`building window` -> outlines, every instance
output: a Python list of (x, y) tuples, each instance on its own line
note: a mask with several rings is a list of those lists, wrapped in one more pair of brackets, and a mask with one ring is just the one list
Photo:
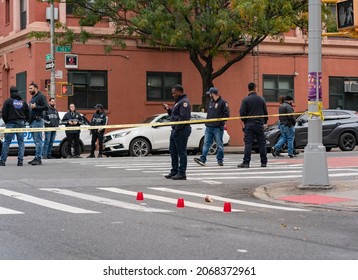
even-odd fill
[[(73, 15), (75, 11), (75, 8), (80, 6), (78, 5), (76, 6), (77, 3), (66, 3), (66, 15)], [(95, 3), (95, 0), (87, 0), (87, 5), (85, 6), (90, 7)]]
[(172, 101), (173, 99), (171, 90), (173, 85), (182, 83), (182, 74), (175, 72), (147, 72), (147, 101)]
[(20, 29), (22, 30), (26, 28), (27, 22), (27, 0), (20, 0)]
[(10, 22), (10, 0), (6, 0), (5, 5), (5, 24), (9, 24)]
[(358, 78), (344, 77), (329, 77), (329, 108), (335, 109), (337, 108), (358, 111)]
[(265, 98), (266, 102), (278, 102), (279, 97), (281, 96), (285, 96), (289, 95), (293, 97), (294, 99), (294, 80), (293, 76), (277, 75), (263, 75), (263, 97)]
[(69, 71), (68, 76), (68, 81), (74, 85), (74, 95), (69, 97), (68, 100), (69, 104), (74, 103), (78, 109), (93, 109), (96, 104), (101, 104), (108, 109), (108, 94), (107, 75), (107, 71)]
[(26, 72), (21, 72), (16, 74), (16, 87), (18, 88), (18, 92), (22, 99), (26, 102), (27, 100), (27, 86), (28, 88), (27, 81), (27, 72), (25, 71)]
[(66, 3), (66, 15), (73, 15), (74, 10), (74, 6), (75, 4)]

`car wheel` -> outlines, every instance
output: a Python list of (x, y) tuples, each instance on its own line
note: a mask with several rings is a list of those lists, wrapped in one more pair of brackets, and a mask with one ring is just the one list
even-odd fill
[[(213, 142), (209, 149), (208, 154), (209, 155), (215, 155), (217, 152), (217, 145), (215, 141), (213, 141)], [(204, 140), (204, 138), (202, 138), (199, 145), (199, 149), (201, 153), (203, 152)]]
[(326, 152), (330, 152), (332, 149), (332, 147), (325, 147), (326, 151)]
[(355, 148), (356, 144), (356, 140), (355, 136), (348, 132), (342, 134), (339, 140), (339, 148), (343, 151), (351, 151)]
[[(70, 154), (68, 154), (67, 150), (68, 142), (66, 139), (62, 144), (60, 150), (60, 157), (67, 158), (71, 157), (70, 156)], [(80, 142), (80, 144), (79, 151), (81, 155), (83, 151), (83, 148)], [(74, 154), (74, 151), (72, 147), (71, 153)]]
[(217, 146), (216, 142), (214, 141), (210, 147), (208, 153), (210, 155), (214, 155), (216, 154), (218, 149)]
[(148, 156), (150, 152), (151, 148), (150, 149), (150, 144), (146, 139), (142, 138), (137, 138), (132, 141), (129, 148), (130, 150), (130, 155), (136, 157)]

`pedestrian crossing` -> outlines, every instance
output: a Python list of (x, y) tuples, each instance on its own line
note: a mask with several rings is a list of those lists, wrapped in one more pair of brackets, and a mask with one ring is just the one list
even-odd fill
[[(111, 170), (121, 169), (125, 173), (135, 175), (140, 172), (149, 176), (142, 177), (150, 180), (157, 178), (157, 182), (164, 182), (158, 186), (138, 187), (133, 186), (129, 188), (121, 187), (92, 187), (73, 190), (63, 187), (40, 187), (32, 189), (20, 189), (14, 184), (10, 187), (6, 184), (0, 184), (0, 215), (7, 215), (28, 214), (27, 208), (13, 206), (23, 203), (30, 207), (41, 207), (40, 209), (78, 215), (84, 215), (101, 214), (106, 209), (110, 208), (133, 211), (144, 213), (174, 213), (180, 211), (176, 206), (179, 197), (185, 198), (185, 207), (194, 211), (223, 212), (223, 204), (229, 201), (232, 205), (232, 212), (236, 215), (252, 209), (266, 209), (274, 211), (307, 211), (309, 210), (279, 204), (251, 202), (229, 197), (218, 196), (214, 188), (203, 188), (198, 192), (189, 191), (184, 186), (198, 182), (210, 185), (218, 185), (230, 183), (247, 182), (260, 178), (264, 182), (284, 180), (299, 180), (302, 175), (302, 163), (289, 163), (282, 161), (270, 162), (266, 168), (262, 168), (258, 160), (253, 160), (249, 169), (237, 168), (238, 161), (227, 156), (224, 166), (218, 166), (214, 158), (209, 158), (207, 166), (199, 166), (194, 162), (192, 157), (188, 157), (187, 181), (175, 182), (176, 188), (166, 188), (168, 182), (174, 183), (170, 180), (164, 179), (164, 175), (168, 174), (170, 167), (170, 157), (159, 157), (131, 158), (75, 159), (67, 161), (67, 163)], [(353, 167), (347, 168), (332, 168), (328, 170), (329, 176), (344, 179), (358, 176), (358, 169)], [(137, 190), (144, 192), (145, 202), (136, 201)], [(204, 196), (210, 196), (215, 202), (210, 204), (204, 200)], [(209, 191), (204, 194), (200, 191)], [(140, 181), (142, 176), (138, 176)]]
[[(298, 180), (302, 179), (303, 163), (289, 163), (286, 161), (270, 161), (266, 168), (262, 168), (259, 160), (253, 160), (250, 165), (250, 168), (237, 168), (238, 160), (228, 157), (225, 160), (225, 166), (217, 166), (215, 158), (209, 158), (206, 166), (200, 166), (193, 161), (193, 157), (188, 157), (187, 178), (188, 181), (199, 181), (213, 185), (219, 185), (230, 181), (259, 179), (274, 180)], [(169, 173), (170, 167), (170, 157), (150, 157), (152, 158), (129, 159), (125, 159), (101, 161), (76, 161), (76, 164), (89, 165), (93, 165), (100, 168), (117, 169), (134, 172), (142, 172), (146, 174), (150, 174), (161, 177)], [(329, 168), (328, 173), (330, 178), (340, 178), (344, 179), (354, 176), (358, 176), (358, 168)]]
[[(34, 207), (41, 207), (44, 209), (73, 214), (83, 214), (87, 215), (96, 214), (102, 214), (97, 209), (96, 205), (100, 205), (145, 213), (172, 213), (182, 211), (176, 205), (179, 198), (183, 198), (185, 202), (185, 208), (189, 208), (198, 211), (223, 212), (223, 205), (228, 202), (232, 204), (232, 213), (242, 213), (254, 209), (268, 209), (280, 211), (296, 211), (300, 212), (309, 210), (299, 208), (261, 203), (257, 203), (217, 196), (209, 193), (200, 193), (162, 187), (149, 187), (144, 192), (144, 201), (136, 201), (137, 192), (136, 191), (112, 187), (96, 187), (79, 191), (74, 191), (62, 188), (37, 188), (31, 190), (36, 194), (30, 195), (21, 191), (16, 191), (3, 188), (0, 189), (0, 215), (19, 214), (27, 214), (23, 211), (5, 207), (2, 197), (8, 197), (11, 201), (11, 206), (19, 204), (13, 202), (25, 203)], [(46, 193), (50, 193), (56, 196), (50, 196), (54, 201), (42, 197)], [(86, 201), (87, 208), (78, 207), (82, 201)], [(214, 201), (209, 203), (204, 199), (207, 195)], [(93, 209), (87, 209), (89, 201)], [(71, 198), (70, 203), (66, 202), (68, 197)], [(107, 198), (109, 193), (112, 198)], [(59, 199), (65, 202), (58, 202)], [(78, 205), (69, 205), (69, 203)], [(27, 188), (26, 192), (30, 192)]]

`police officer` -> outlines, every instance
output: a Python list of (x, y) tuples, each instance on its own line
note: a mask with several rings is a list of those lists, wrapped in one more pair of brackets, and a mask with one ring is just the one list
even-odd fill
[[(244, 123), (244, 139), (245, 145), (243, 162), (237, 166), (240, 168), (248, 168), (251, 160), (251, 156), (252, 144), (255, 136), (256, 137), (259, 147), (261, 163), (261, 167), (267, 167), (267, 158), (266, 141), (264, 133), (264, 129), (267, 125), (268, 117), (267, 107), (264, 98), (258, 95), (256, 91), (256, 84), (251, 82), (248, 85), (249, 94), (242, 101), (240, 109), (240, 117), (246, 117), (241, 119)], [(257, 116), (261, 116), (265, 114), (265, 117), (254, 117)]]
[[(80, 155), (80, 130), (66, 130), (66, 135), (68, 144), (67, 147), (67, 154), (71, 157), (78, 158), (82, 157)], [(62, 120), (62, 124), (63, 124), (67, 127), (76, 127), (80, 126), (83, 122), (83, 119), (80, 113), (76, 111), (76, 106), (72, 103), (69, 107), (69, 111), (65, 114)], [(74, 146), (74, 154), (72, 154), (72, 142)]]
[[(200, 165), (205, 166), (206, 161), (208, 152), (210, 147), (215, 139), (217, 146), (217, 152), (216, 156), (217, 160), (219, 166), (223, 166), (224, 153), (223, 138), (225, 121), (218, 121), (216, 122), (209, 122), (205, 123), (206, 128), (205, 132), (204, 143), (202, 154), (200, 158), (194, 158), (194, 161)], [(224, 118), (228, 118), (230, 115), (228, 103), (219, 95), (219, 91), (216, 87), (211, 87), (207, 93), (210, 97), (210, 100), (207, 112), (207, 119)]]
[[(29, 91), (32, 97), (29, 103), (30, 111), (31, 113), (30, 128), (44, 128), (44, 112), (48, 110), (48, 104), (46, 99), (44, 95), (38, 89), (38, 85), (33, 82), (29, 86)], [(35, 157), (34, 159), (28, 162), (28, 164), (35, 165), (41, 165), (42, 163), (41, 158), (42, 160), (42, 131), (38, 132), (32, 132), (32, 134), (36, 148)]]
[[(58, 127), (60, 122), (60, 119), (59, 114), (55, 106), (56, 105), (55, 98), (51, 97), (49, 100), (49, 108), (47, 112), (46, 110), (44, 117), (45, 127)], [(45, 138), (43, 148), (43, 159), (51, 159), (53, 158), (51, 154), (56, 135), (56, 131), (45, 131)]]
[[(99, 153), (97, 157), (100, 158), (102, 157), (103, 147), (103, 138), (105, 130), (106, 129), (100, 128), (102, 129), (91, 129), (91, 133), (92, 137), (91, 142), (91, 150), (90, 154), (87, 158), (94, 158), (95, 156), (96, 142), (98, 138), (99, 149)], [(103, 106), (102, 104), (98, 104), (95, 106), (96, 110), (96, 111), (93, 116), (91, 122), (91, 126), (100, 126), (107, 125), (108, 121), (108, 119)]]
[[(191, 133), (191, 128), (190, 124), (175, 124), (177, 125), (172, 125), (172, 129), (170, 137), (170, 144), (169, 149), (171, 157), (171, 164), (172, 168), (169, 174), (164, 177), (168, 179), (179, 180), (186, 180), (187, 158), (187, 145), (188, 139)], [(182, 86), (178, 84), (172, 87), (172, 95), (175, 100), (175, 105), (171, 108), (166, 104), (163, 104), (164, 110), (165, 108), (170, 116), (170, 122), (185, 121), (189, 121), (191, 116), (191, 108), (189, 100), (186, 95)]]
[[(21, 97), (18, 93), (18, 89), (13, 85), (10, 89), (10, 98), (5, 101), (2, 110), (2, 118), (6, 125), (6, 128), (24, 128), (26, 121), (28, 121), (30, 116), (29, 109), (27, 103), (23, 101)], [(6, 161), (10, 144), (15, 134), (17, 138), (18, 144), (18, 161), (17, 166), (23, 166), (23, 160), (25, 148), (24, 145), (24, 132), (18, 132), (16, 133), (6, 133), (4, 139), (5, 137), (2, 147), (0, 166), (5, 166)]]

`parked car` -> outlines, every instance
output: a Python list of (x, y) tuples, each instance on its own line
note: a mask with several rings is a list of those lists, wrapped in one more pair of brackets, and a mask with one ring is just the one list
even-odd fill
[[(62, 131), (57, 131), (55, 140), (53, 146), (52, 155), (56, 157), (65, 157), (63, 158), (69, 157), (67, 150), (67, 146), (68, 144), (65, 131), (61, 130)], [(81, 130), (80, 139), (80, 153), (86, 150), (89, 150), (91, 145), (91, 136), (89, 130)], [(28, 132), (24, 132), (25, 151), (25, 155), (31, 155), (35, 154), (35, 145), (33, 140), (32, 133)], [(12, 155), (17, 154), (18, 146), (16, 135), (10, 145), (9, 154)], [(84, 122), (83, 126), (89, 126), (90, 124), (87, 118), (83, 115)], [(0, 133), (0, 152), (2, 147), (2, 143), (4, 139), (3, 133)], [(1, 117), (0, 122), (0, 127), (5, 127), (5, 124)], [(59, 112), (60, 119), (62, 119), (66, 112)], [(64, 127), (64, 125), (60, 125), (60, 127)]]
[[(107, 133), (104, 137), (104, 155), (109, 156), (127, 155), (134, 156), (145, 156), (155, 152), (168, 152), (169, 148), (169, 139), (171, 130), (171, 126), (151, 126), (141, 126), (133, 128), (121, 129)], [(188, 141), (188, 150), (195, 154), (202, 151), (204, 140), (205, 124), (191, 124), (192, 132)], [(170, 116), (165, 113), (151, 116), (145, 119), (142, 123), (148, 123), (152, 124), (170, 122)], [(196, 112), (191, 112), (191, 120), (202, 120), (206, 119), (206, 113)], [(223, 140), (224, 144), (225, 145), (229, 144), (230, 137), (225, 128)], [(214, 143), (209, 150), (209, 154), (215, 154), (217, 149), (216, 143)]]
[[(328, 152), (333, 148), (338, 147), (343, 151), (352, 151), (356, 146), (358, 138), (358, 116), (355, 111), (335, 109), (327, 109), (323, 111), (324, 119), (322, 123), (322, 142)], [(294, 145), (296, 149), (303, 149), (307, 144), (308, 140), (308, 121), (309, 115), (306, 112), (297, 118), (295, 128), (295, 140)], [(265, 133), (267, 141), (267, 148), (270, 149), (277, 143), (281, 135), (277, 122), (276, 124), (269, 126)], [(258, 150), (257, 146), (254, 146), (254, 150)]]

